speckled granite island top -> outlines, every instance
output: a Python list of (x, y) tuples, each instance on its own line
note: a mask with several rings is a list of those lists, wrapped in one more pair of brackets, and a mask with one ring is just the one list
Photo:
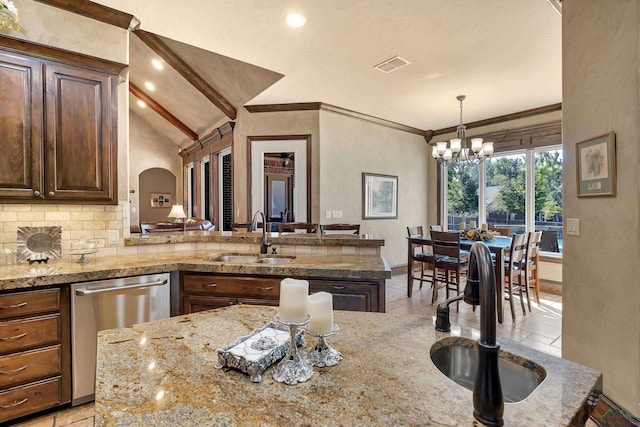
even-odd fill
[(156, 253), (132, 255), (97, 257), (87, 264), (80, 264), (70, 259), (50, 260), (48, 264), (21, 264), (0, 266), (0, 291), (114, 278), (174, 271), (208, 272), (255, 275), (267, 275), (297, 277), (324, 277), (340, 279), (383, 279), (391, 277), (390, 269), (380, 256), (352, 255), (312, 255), (298, 254), (292, 255), (292, 262), (285, 264), (229, 263), (212, 261), (215, 257), (229, 251), (199, 251), (179, 251), (167, 253)]
[[(261, 383), (252, 383), (244, 373), (214, 369), (218, 349), (272, 320), (277, 310), (269, 307), (237, 306), (228, 308), (177, 317), (99, 333), (96, 390), (96, 426), (268, 426), (276, 425), (405, 426), (431, 425), (446, 426), (470, 426), (473, 421), (472, 392), (457, 385), (439, 371), (430, 360), (430, 348), (437, 340), (450, 339), (450, 335), (435, 332), (432, 317), (397, 316), (391, 314), (335, 311), (335, 319), (341, 329), (329, 341), (345, 357), (336, 367), (316, 368), (313, 377), (307, 382), (292, 386), (275, 382), (271, 377), (272, 367), (266, 370)], [(511, 343), (501, 342), (503, 349), (534, 361), (546, 369), (547, 377), (527, 399), (517, 404), (506, 404), (504, 414), (505, 426), (547, 426), (570, 425), (585, 416), (584, 403), (589, 392), (600, 387), (601, 375), (592, 369)], [(461, 329), (454, 325), (453, 334), (477, 339), (477, 331)], [(307, 337), (307, 348), (314, 343), (314, 338)]]

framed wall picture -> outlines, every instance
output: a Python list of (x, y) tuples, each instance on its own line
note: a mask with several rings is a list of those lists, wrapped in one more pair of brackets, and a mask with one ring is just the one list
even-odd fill
[(171, 206), (174, 201), (172, 193), (150, 193), (151, 207), (154, 208), (171, 208)]
[(369, 173), (362, 173), (363, 198), (362, 219), (393, 219), (398, 217), (398, 213), (397, 209), (398, 203), (398, 177), (394, 176)]
[(611, 133), (593, 138), (576, 144), (577, 197), (616, 196), (616, 165), (615, 132)]

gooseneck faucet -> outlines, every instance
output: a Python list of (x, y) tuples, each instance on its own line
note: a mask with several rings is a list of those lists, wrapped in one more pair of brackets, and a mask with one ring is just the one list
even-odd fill
[(471, 248), (469, 262), (469, 271), (466, 285), (463, 296), (458, 296), (446, 301), (437, 307), (436, 330), (450, 331), (449, 314), (449, 304), (462, 298), (468, 303), (474, 305), (480, 305), (480, 338), (477, 342), (478, 346), (478, 366), (473, 391), (474, 418), (485, 425), (494, 426), (503, 426), (504, 403), (498, 368), (498, 355), (500, 347), (496, 340), (496, 293), (495, 276), (490, 251), (484, 243), (476, 241)]
[(258, 219), (258, 215), (262, 215), (262, 222), (263, 226), (262, 233), (262, 238), (260, 248), (260, 254), (267, 254), (268, 247), (272, 244), (268, 243), (266, 232), (267, 228), (267, 225), (264, 213), (259, 209), (254, 215), (248, 231), (251, 232), (257, 230)]

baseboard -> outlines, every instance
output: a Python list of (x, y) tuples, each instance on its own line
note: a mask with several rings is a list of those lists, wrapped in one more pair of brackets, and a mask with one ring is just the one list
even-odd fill
[(554, 281), (550, 280), (540, 279), (540, 291), (556, 295), (562, 295), (562, 282)]

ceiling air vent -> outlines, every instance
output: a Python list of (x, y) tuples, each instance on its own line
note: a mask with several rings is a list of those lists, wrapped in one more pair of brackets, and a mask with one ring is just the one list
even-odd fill
[(395, 56), (373, 67), (385, 73), (389, 73), (405, 66), (409, 64), (410, 62), (398, 56)]

